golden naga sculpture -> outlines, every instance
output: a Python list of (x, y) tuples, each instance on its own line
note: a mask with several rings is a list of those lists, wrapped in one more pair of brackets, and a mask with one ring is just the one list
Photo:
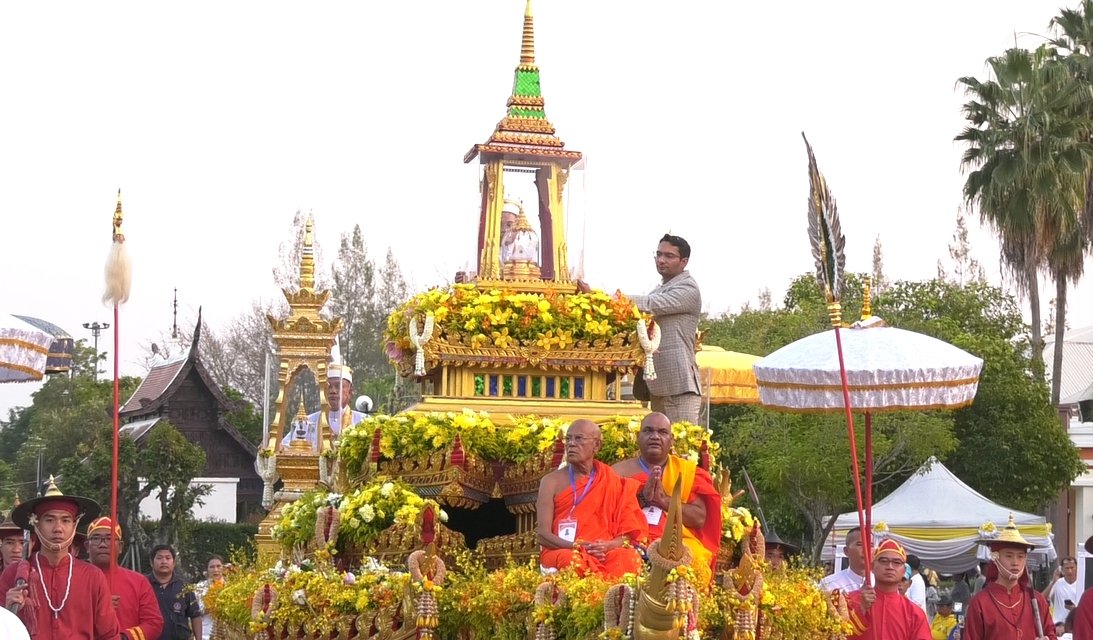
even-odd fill
[(761, 528), (757, 525), (745, 543), (741, 559), (737, 567), (723, 575), (723, 586), (737, 602), (732, 639), (737, 640), (756, 640), (762, 622), (759, 618), (759, 608), (763, 591), (763, 578), (760, 568), (762, 555), (765, 545)]
[(648, 554), (652, 569), (649, 575), (637, 591), (634, 609), (632, 639), (637, 640), (676, 640), (686, 633), (688, 624), (697, 610), (697, 593), (693, 585), (693, 571), (690, 567), (691, 555), (683, 540), (681, 483), (677, 483), (673, 489), (663, 537), (649, 545)]

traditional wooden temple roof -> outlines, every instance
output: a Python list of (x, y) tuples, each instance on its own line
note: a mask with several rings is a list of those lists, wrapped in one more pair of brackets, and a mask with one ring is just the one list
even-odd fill
[(257, 450), (255, 444), (251, 443), (234, 427), (224, 419), (224, 414), (237, 408), (238, 402), (229, 398), (217, 383), (201, 360), (199, 350), (201, 327), (200, 309), (190, 349), (184, 354), (154, 365), (119, 412), (119, 417), (128, 422), (120, 429), (139, 440), (161, 418), (166, 417), (170, 400), (188, 377), (195, 376), (205, 388), (217, 406), (219, 416), (216, 420), (216, 426), (224, 432), (250, 455), (254, 455)]
[(485, 158), (491, 155), (503, 155), (509, 158), (523, 156), (530, 160), (552, 160), (567, 165), (575, 163), (581, 159), (582, 153), (564, 149), (564, 143), (557, 135), (545, 112), (545, 101), (541, 93), (540, 72), (535, 60), (533, 19), (531, 0), (527, 0), (524, 18), (520, 62), (516, 68), (512, 93), (507, 102), (506, 115), (497, 125), (493, 133), (485, 143), (474, 145), (464, 157), (464, 162), (470, 162), (480, 155)]

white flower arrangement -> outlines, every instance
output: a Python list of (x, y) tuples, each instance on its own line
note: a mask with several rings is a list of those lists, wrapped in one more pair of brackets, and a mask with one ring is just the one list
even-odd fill
[(644, 379), (648, 381), (656, 380), (657, 375), (654, 366), (653, 355), (659, 347), (661, 340), (661, 330), (659, 325), (655, 321), (651, 322), (651, 333), (649, 324), (648, 326), (643, 318), (637, 321), (636, 331), (639, 343), (645, 354), (645, 360), (643, 368), (644, 372)]

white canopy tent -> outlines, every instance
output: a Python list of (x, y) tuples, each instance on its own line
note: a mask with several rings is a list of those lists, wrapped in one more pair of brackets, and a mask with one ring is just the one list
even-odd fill
[[(932, 456), (928, 461), (891, 494), (873, 506), (874, 544), (879, 538), (890, 537), (904, 545), (908, 553), (918, 556), (923, 564), (941, 573), (950, 574), (974, 568), (979, 560), (986, 560), (986, 553), (981, 553), (976, 541), (993, 530), (998, 531), (1006, 525), (1011, 514), (1023, 537), (1038, 547), (1030, 556), (1030, 566), (1037, 566), (1056, 559), (1050, 528), (1043, 516), (1013, 510), (990, 501), (963, 482)], [(847, 531), (859, 525), (856, 511), (839, 515), (824, 548), (824, 559), (834, 558), (836, 549), (841, 551)]]

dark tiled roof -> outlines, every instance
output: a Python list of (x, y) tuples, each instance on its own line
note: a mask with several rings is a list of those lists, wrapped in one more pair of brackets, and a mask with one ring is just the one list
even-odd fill
[(154, 402), (159, 399), (170, 386), (187, 361), (187, 357), (180, 357), (157, 365), (151, 369), (133, 394), (119, 412), (123, 414), (139, 412), (146, 404)]

